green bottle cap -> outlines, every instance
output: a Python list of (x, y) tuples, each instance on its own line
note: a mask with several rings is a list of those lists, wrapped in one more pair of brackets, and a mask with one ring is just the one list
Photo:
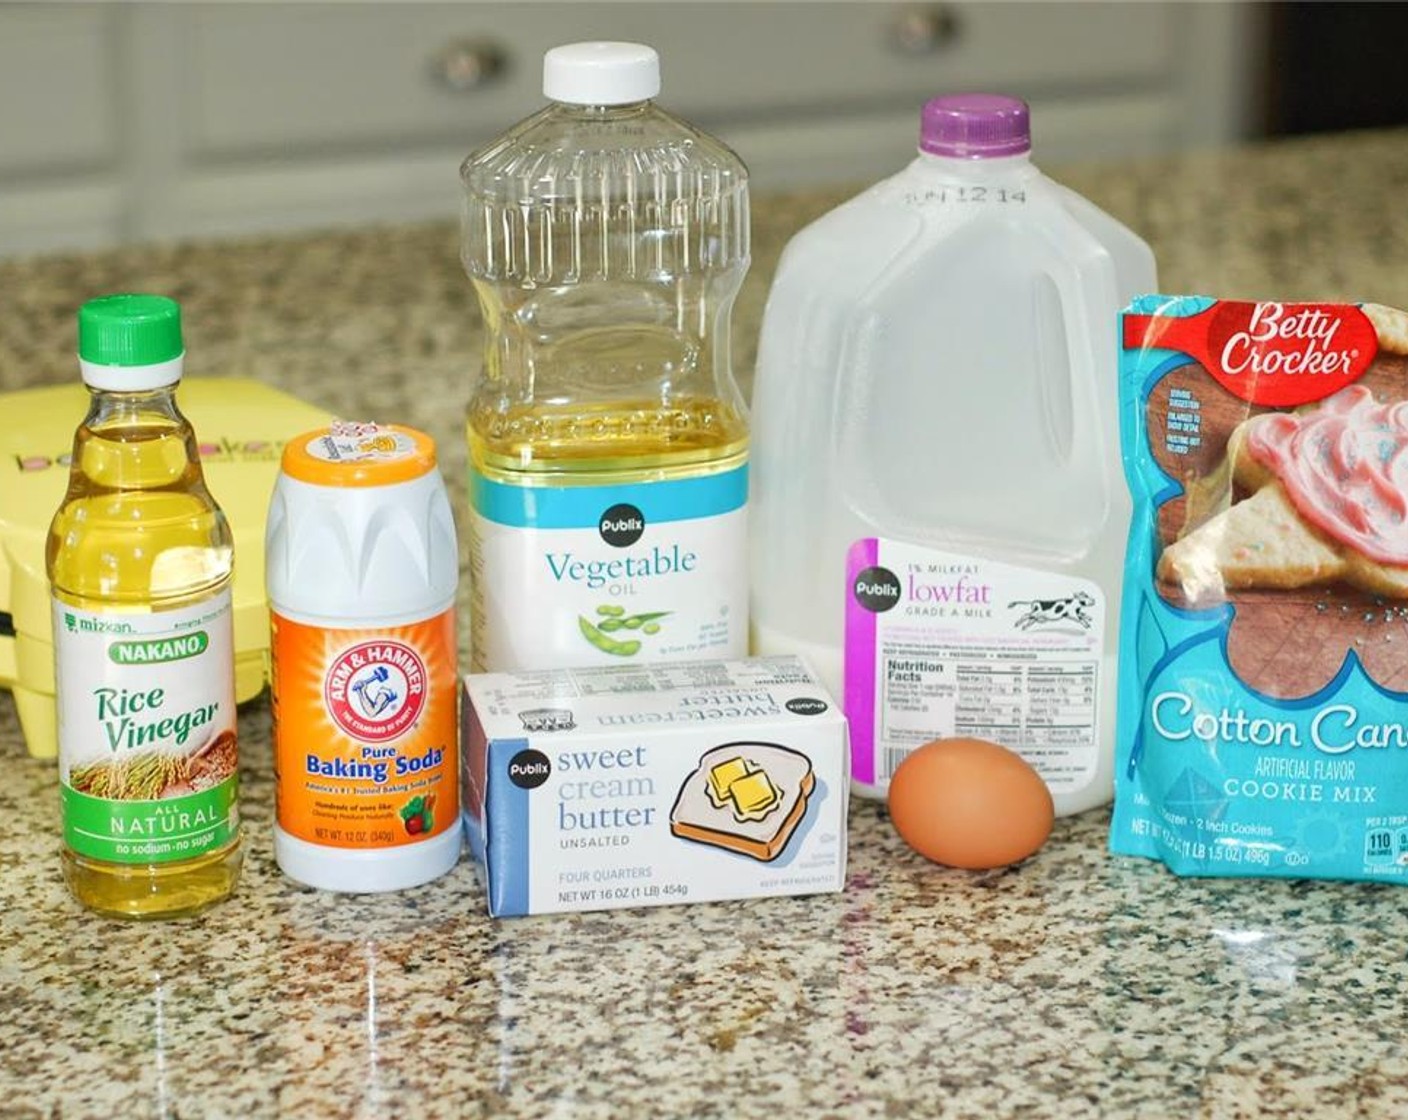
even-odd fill
[(171, 361), (183, 354), (180, 308), (175, 301), (164, 296), (141, 294), (117, 294), (87, 301), (78, 311), (79, 357), (89, 363), (105, 366), (147, 366)]

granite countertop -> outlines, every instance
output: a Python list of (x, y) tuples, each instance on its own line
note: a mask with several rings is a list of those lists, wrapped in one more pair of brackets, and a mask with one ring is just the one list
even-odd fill
[[(469, 864), (428, 887), (388, 896), (332, 896), (297, 887), (272, 862), (269, 712), (262, 700), (240, 711), (248, 857), (238, 897), (197, 920), (130, 926), (81, 913), (61, 883), (55, 766), (25, 756), (8, 693), (0, 697), (0, 1107), (5, 1117), (765, 1116), (1402, 1116), (1408, 1113), (1408, 892), (1367, 884), (1175, 879), (1160, 866), (1106, 854), (1107, 810), (1061, 821), (1043, 852), (1015, 869), (977, 875), (930, 866), (901, 845), (874, 802), (853, 805), (849, 884), (843, 895), (490, 922)], [(477, 352), (477, 313), (458, 265), (454, 228), (436, 224), (288, 238), (186, 244), (0, 263), (0, 390), (74, 379), (72, 311), (87, 296), (121, 288), (167, 291), (185, 304), (190, 375), (246, 375), (289, 389), (342, 415), (411, 422), (438, 437), (456, 501), (463, 500), (462, 408)], [(1120, 165), (1059, 168), (1059, 177), (1141, 232), (1157, 250), (1163, 289), (1248, 297), (1369, 299), (1408, 308), (1408, 133), (1323, 138)], [(836, 192), (755, 199), (755, 261), (734, 320), (737, 367), (746, 385), (766, 287), (787, 236), (844, 197)]]

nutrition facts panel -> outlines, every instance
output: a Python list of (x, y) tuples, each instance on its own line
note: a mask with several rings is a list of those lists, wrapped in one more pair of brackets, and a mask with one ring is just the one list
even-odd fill
[(965, 736), (992, 740), (1017, 749), (1049, 782), (1079, 781), (1088, 770), (1088, 753), (1095, 741), (1098, 717), (1099, 662), (1091, 656), (1063, 651), (1013, 653), (997, 649), (915, 649), (904, 644), (887, 644), (881, 649), (877, 730), (886, 750), (884, 771), (887, 778), (909, 750), (936, 737)]
[(1019, 752), (1057, 793), (1078, 792), (1092, 782), (1098, 768), (1103, 724), (1112, 718), (1113, 659), (1103, 655), (1108, 619), (1104, 592), (1096, 582), (1070, 574), (1031, 569), (880, 538), (856, 541), (848, 552), (844, 692), (858, 783), (886, 783), (910, 751), (934, 739), (958, 736), (992, 741)]

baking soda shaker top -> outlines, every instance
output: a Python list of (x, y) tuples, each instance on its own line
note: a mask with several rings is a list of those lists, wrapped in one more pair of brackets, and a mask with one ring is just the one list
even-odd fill
[(485, 351), (468, 412), (472, 642), (475, 669), (504, 670), (742, 655), (746, 652), (746, 412), (730, 368), (729, 316), (749, 261), (748, 172), (732, 150), (655, 105), (661, 76), (656, 51), (638, 44), (597, 42), (558, 47), (544, 57), (544, 92), (551, 104), (465, 159), (462, 258), (484, 313)]
[(811, 224), (786, 247), (765, 309), (754, 392), (754, 481), (751, 532), (755, 653), (803, 653), (846, 700), (857, 792), (882, 796), (894, 769), (910, 750), (933, 738), (958, 735), (994, 740), (1021, 753), (1046, 778), (1059, 814), (1107, 802), (1112, 794), (1115, 678), (1120, 580), (1129, 513), (1118, 439), (1116, 316), (1131, 296), (1155, 287), (1153, 257), (1139, 237), (1032, 165), (1028, 107), (1017, 98), (977, 94), (938, 98), (923, 107), (918, 157), (907, 167)]
[(454, 525), (430, 436), (404, 427), (341, 422), (293, 439), (285, 448), (266, 527), (266, 568), (272, 630), (271, 648), (276, 780), (275, 856), (285, 874), (317, 888), (346, 891), (392, 890), (429, 881), (453, 867), (460, 849), (457, 785), (457, 667), (454, 610), (458, 563)]

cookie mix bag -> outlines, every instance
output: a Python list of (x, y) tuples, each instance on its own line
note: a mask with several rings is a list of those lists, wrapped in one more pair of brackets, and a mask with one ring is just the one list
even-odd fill
[(1361, 879), (1403, 882), (1408, 875), (1408, 314), (1374, 305), (1259, 303), (1151, 296), (1136, 301), (1122, 316), (1121, 396), (1123, 457), (1135, 507), (1127, 558), (1121, 631), (1116, 804), (1110, 839), (1113, 852), (1159, 858), (1179, 874)]

